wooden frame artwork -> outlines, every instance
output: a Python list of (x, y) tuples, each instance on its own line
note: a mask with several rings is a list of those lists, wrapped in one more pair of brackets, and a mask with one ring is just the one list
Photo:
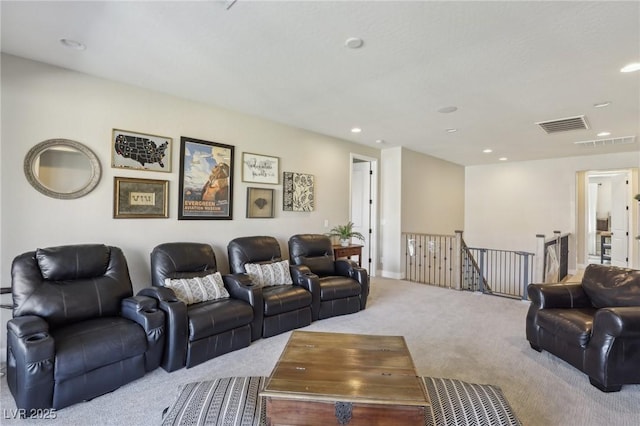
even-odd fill
[(314, 176), (310, 174), (287, 172), (283, 172), (283, 211), (289, 211), (308, 212), (314, 210)]
[(179, 199), (178, 219), (232, 219), (233, 185), (234, 146), (185, 137), (181, 137), (180, 158)]
[(168, 218), (168, 180), (162, 180), (142, 179), (123, 177), (114, 177), (114, 207), (113, 218)]
[(274, 189), (263, 188), (247, 187), (247, 195), (246, 218), (274, 218)]
[(263, 155), (245, 152), (242, 153), (242, 180), (245, 182), (268, 184), (279, 184), (279, 158), (277, 157)]
[(171, 172), (171, 153), (173, 149), (173, 143), (172, 138), (168, 137), (134, 132), (117, 129), (113, 129), (111, 141), (112, 168), (127, 168), (139, 170), (157, 171), (164, 172)]

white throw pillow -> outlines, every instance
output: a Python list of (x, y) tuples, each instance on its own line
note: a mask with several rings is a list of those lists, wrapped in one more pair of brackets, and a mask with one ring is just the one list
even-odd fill
[(221, 274), (217, 271), (216, 273), (202, 277), (187, 278), (179, 279), (165, 279), (165, 287), (172, 289), (178, 299), (188, 305), (205, 301), (227, 298), (229, 298), (229, 294), (224, 285)]
[(289, 268), (289, 260), (283, 260), (285, 261), (265, 264), (253, 264), (249, 263), (245, 264), (245, 270), (255, 285), (263, 287), (286, 284), (293, 284)]

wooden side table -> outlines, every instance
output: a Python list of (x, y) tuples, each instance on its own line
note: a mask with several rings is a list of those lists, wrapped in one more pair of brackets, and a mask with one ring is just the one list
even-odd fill
[(362, 249), (363, 245), (351, 244), (349, 246), (333, 245), (334, 256), (336, 259), (345, 257), (350, 258), (353, 256), (358, 256), (358, 266), (361, 267), (362, 265)]

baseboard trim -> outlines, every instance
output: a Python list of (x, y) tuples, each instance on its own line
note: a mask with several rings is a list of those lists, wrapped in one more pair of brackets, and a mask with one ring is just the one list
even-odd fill
[(380, 275), (385, 278), (388, 278), (401, 280), (405, 278), (405, 274), (401, 272), (399, 272), (401, 273), (382, 270), (380, 270)]

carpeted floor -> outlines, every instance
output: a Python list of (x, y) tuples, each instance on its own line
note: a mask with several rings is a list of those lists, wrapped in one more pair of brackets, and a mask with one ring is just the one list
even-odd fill
[[(390, 335), (404, 335), (411, 352), (419, 375), (455, 379), (470, 383), (489, 384), (499, 387), (523, 425), (637, 426), (640, 418), (640, 385), (626, 385), (620, 392), (605, 394), (590, 385), (587, 377), (581, 372), (546, 352), (539, 353), (530, 349), (524, 334), (525, 317), (528, 306), (526, 302), (466, 292), (460, 292), (401, 281), (377, 278), (372, 280), (372, 289), (367, 309), (359, 313), (315, 322), (305, 330)], [(15, 421), (8, 418), (15, 407), (4, 377), (0, 383), (0, 424), (91, 425), (159, 425), (162, 420), (162, 411), (174, 401), (180, 384), (229, 376), (266, 376), (270, 374), (291, 333), (285, 333), (268, 339), (260, 339), (247, 348), (222, 356), (190, 369), (184, 369), (169, 373), (159, 369), (107, 395), (60, 410), (55, 420), (29, 420)]]

